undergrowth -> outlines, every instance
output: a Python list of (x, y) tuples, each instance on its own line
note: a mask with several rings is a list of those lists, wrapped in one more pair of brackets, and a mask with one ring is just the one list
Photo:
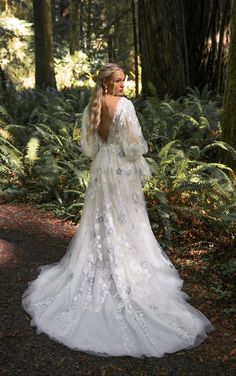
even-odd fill
[[(153, 171), (153, 177), (143, 185), (150, 219), (154, 230), (163, 234), (163, 245), (167, 247), (178, 232), (190, 223), (197, 221), (214, 233), (226, 235), (235, 248), (236, 196), (236, 185), (235, 172), (229, 167), (221, 162), (219, 150), (224, 149), (236, 160), (236, 152), (233, 147), (221, 141), (221, 97), (211, 97), (207, 91), (201, 93), (191, 89), (188, 95), (175, 100), (170, 98), (160, 101), (156, 98), (138, 99), (135, 104), (145, 137), (149, 145), (149, 151), (146, 157)], [(30, 89), (24, 92), (12, 94), (12, 99), (5, 107), (0, 105), (0, 192), (2, 200), (30, 203), (52, 210), (57, 216), (78, 222), (81, 215), (85, 191), (88, 183), (90, 160), (81, 154), (80, 137), (81, 115), (90, 94), (89, 89), (79, 90), (73, 89), (60, 92), (53, 90), (38, 93)], [(235, 260), (229, 259), (222, 264), (222, 275), (228, 279), (235, 271)], [(220, 292), (222, 286), (216, 286), (223, 299), (225, 294)]]

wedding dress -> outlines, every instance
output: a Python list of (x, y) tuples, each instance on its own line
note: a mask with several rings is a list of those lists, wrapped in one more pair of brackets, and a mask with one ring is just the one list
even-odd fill
[(181, 290), (183, 282), (174, 266), (155, 238), (150, 225), (142, 188), (142, 184), (145, 178), (151, 175), (149, 166), (143, 156), (147, 151), (147, 144), (143, 136), (132, 102), (122, 96), (118, 102), (110, 127), (107, 143), (97, 134), (88, 135), (86, 127), (88, 113), (86, 108), (82, 119), (81, 146), (84, 154), (92, 158), (90, 179), (85, 196), (84, 206), (80, 224), (63, 258), (57, 263), (41, 266), (38, 278), (30, 282), (23, 295), (22, 304), (24, 309), (32, 318), (31, 325), (37, 327), (37, 333), (45, 332), (51, 338), (71, 348), (96, 355), (109, 356), (129, 355), (135, 357), (152, 356), (161, 358), (164, 354), (197, 346), (207, 337), (206, 333), (214, 329), (209, 320), (198, 310), (185, 301), (190, 297)]

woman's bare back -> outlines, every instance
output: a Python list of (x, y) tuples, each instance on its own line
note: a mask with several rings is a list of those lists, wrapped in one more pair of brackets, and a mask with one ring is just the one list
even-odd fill
[(110, 126), (111, 126), (115, 111), (117, 105), (121, 97), (117, 96), (111, 96), (107, 95), (102, 98), (101, 120), (101, 121), (97, 130), (99, 135), (103, 140), (105, 142), (107, 142)]

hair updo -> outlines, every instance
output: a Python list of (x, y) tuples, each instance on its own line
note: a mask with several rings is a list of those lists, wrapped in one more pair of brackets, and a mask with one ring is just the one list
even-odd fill
[(104, 93), (104, 81), (105, 81), (110, 78), (113, 73), (122, 70), (117, 64), (111, 63), (107, 63), (100, 67), (99, 71), (93, 77), (93, 79), (96, 84), (92, 92), (88, 107), (89, 114), (89, 118), (88, 131), (91, 133), (95, 131), (98, 127), (100, 123), (101, 117), (101, 104), (102, 106), (101, 100), (102, 96)]

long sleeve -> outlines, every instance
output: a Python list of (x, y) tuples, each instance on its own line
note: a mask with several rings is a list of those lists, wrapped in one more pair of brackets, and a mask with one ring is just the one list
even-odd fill
[(84, 111), (82, 119), (81, 132), (81, 136), (80, 143), (82, 150), (83, 154), (93, 159), (95, 158), (98, 151), (101, 145), (101, 141), (100, 141), (96, 132), (93, 134), (89, 135), (87, 131), (88, 117), (88, 106), (87, 106)]
[(126, 157), (129, 161), (134, 163), (137, 172), (143, 182), (144, 182), (147, 177), (149, 179), (152, 175), (151, 167), (147, 162), (143, 155), (148, 152), (148, 146), (146, 141), (143, 136), (141, 127), (134, 108), (133, 103), (128, 99), (125, 104), (124, 108), (121, 113), (120, 120), (120, 136), (122, 141), (122, 147)]
[(122, 142), (122, 147), (126, 157), (130, 161), (135, 161), (139, 159), (143, 154), (147, 153), (148, 149), (147, 143), (143, 136), (141, 128), (133, 105), (131, 101), (127, 100), (121, 114), (120, 119), (120, 134)]

